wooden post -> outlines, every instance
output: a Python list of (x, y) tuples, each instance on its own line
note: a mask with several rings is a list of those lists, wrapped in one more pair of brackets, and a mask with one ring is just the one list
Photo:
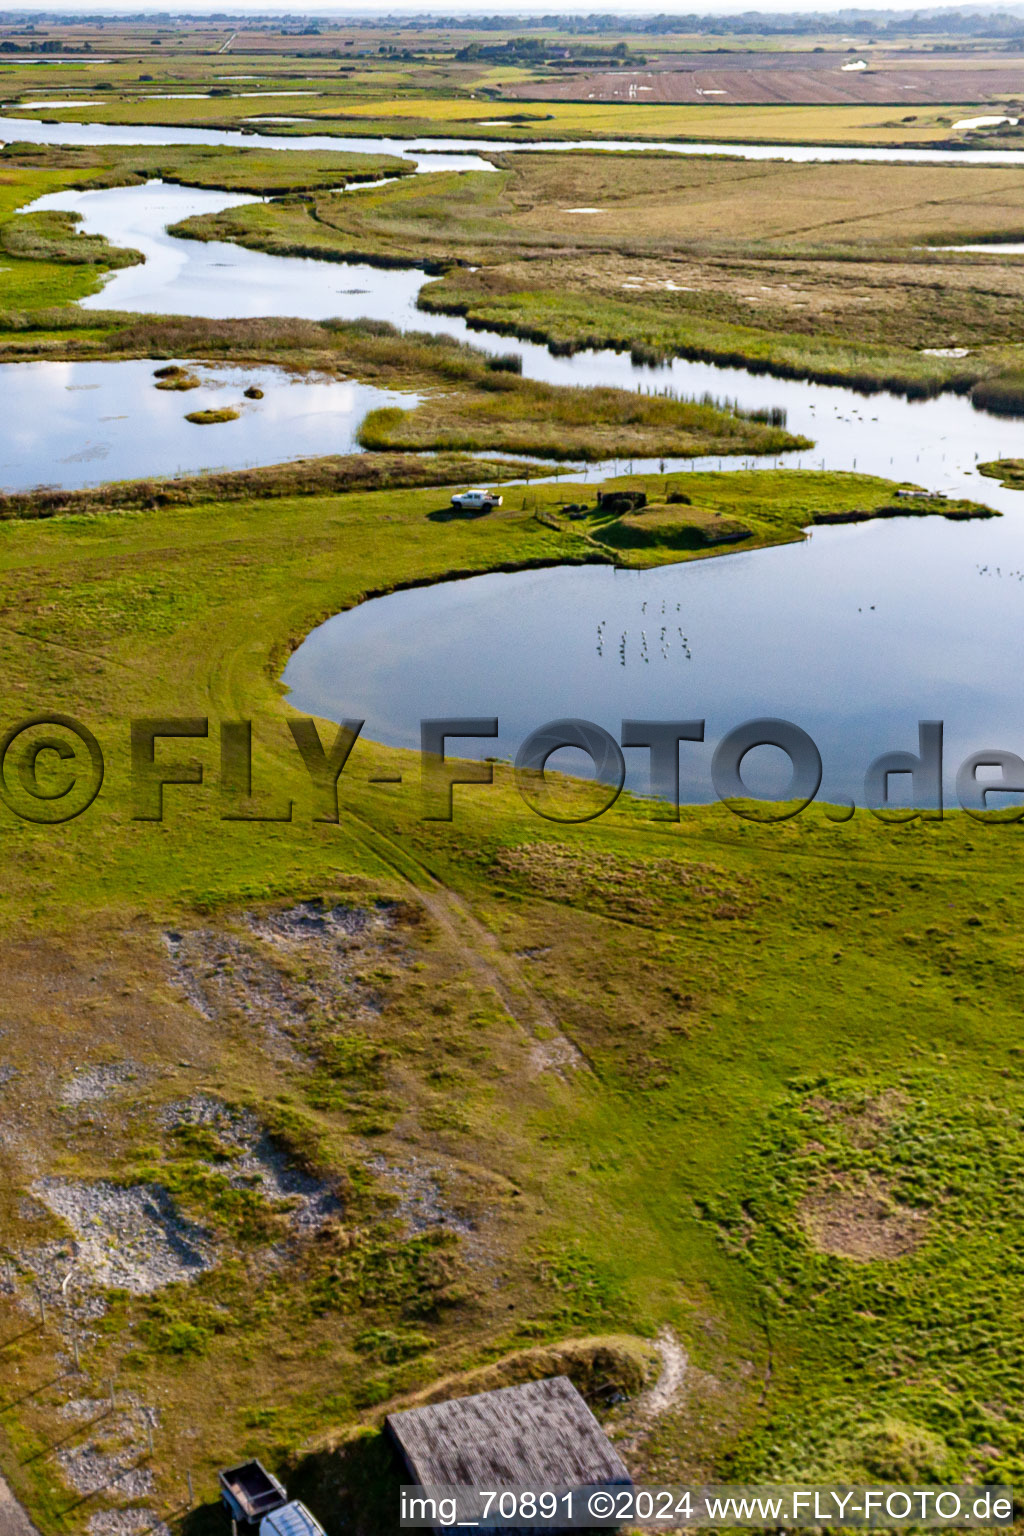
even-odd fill
[(77, 1332), (72, 1337), (72, 1346), (75, 1371), (81, 1375), (80, 1355), (79, 1350), (79, 1342)]
[(193, 1483), (191, 1467), (186, 1472), (188, 1495), (188, 1502), (189, 1508), (192, 1508), (194, 1503)]
[(42, 1292), (37, 1290), (37, 1296), (40, 1318), (40, 1325), (45, 1327), (46, 1317), (45, 1301)]

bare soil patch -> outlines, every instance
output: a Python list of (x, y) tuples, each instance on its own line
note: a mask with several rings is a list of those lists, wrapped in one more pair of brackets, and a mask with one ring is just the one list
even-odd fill
[(768, 66), (758, 54), (720, 67), (706, 58), (680, 68), (618, 69), (510, 86), (504, 93), (507, 99), (619, 103), (721, 105), (896, 105), (908, 107), (957, 103), (981, 103), (1020, 93), (1020, 68), (1009, 61), (984, 68), (909, 68), (870, 61), (866, 70), (842, 69), (852, 59), (842, 54), (825, 54), (812, 61), (807, 55), (778, 54)]
[(820, 1252), (859, 1262), (897, 1259), (916, 1251), (926, 1236), (926, 1218), (924, 1213), (899, 1204), (885, 1183), (874, 1180), (854, 1181), (838, 1178), (809, 1192), (802, 1202), (799, 1213), (801, 1223), (809, 1240)]

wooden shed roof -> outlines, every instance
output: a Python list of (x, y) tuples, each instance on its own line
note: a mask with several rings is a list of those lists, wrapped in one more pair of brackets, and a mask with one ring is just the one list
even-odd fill
[(562, 1375), (393, 1414), (387, 1417), (386, 1427), (400, 1449), (413, 1478), (423, 1486), (464, 1485), (480, 1489), (523, 1486), (559, 1490), (595, 1484), (627, 1484), (632, 1480), (625, 1466), (576, 1388)]

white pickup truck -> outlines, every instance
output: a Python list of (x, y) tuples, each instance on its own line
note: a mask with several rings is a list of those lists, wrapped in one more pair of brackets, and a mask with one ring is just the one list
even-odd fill
[(466, 511), (488, 511), (503, 504), (501, 494), (491, 489), (483, 488), (475, 488), (454, 494), (451, 498), (451, 504), (453, 508)]

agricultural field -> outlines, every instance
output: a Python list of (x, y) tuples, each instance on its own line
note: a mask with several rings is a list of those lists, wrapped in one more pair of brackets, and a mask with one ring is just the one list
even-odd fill
[[(791, 144), (808, 143), (873, 147), (971, 145), (976, 135), (953, 127), (965, 115), (959, 103), (925, 107), (920, 113), (899, 116), (891, 106), (822, 106), (662, 105), (508, 101), (491, 96), (480, 99), (477, 92), (432, 96), (403, 90), (401, 81), (375, 69), (359, 89), (342, 87), (334, 81), (318, 83), (307, 76), (281, 76), (279, 88), (260, 89), (253, 95), (196, 95), (183, 88), (164, 93), (115, 91), (73, 109), (75, 121), (167, 126), (242, 127), (254, 133), (328, 134), (341, 137), (374, 135), (416, 137), (426, 135), (504, 141), (615, 139), (658, 142), (664, 140), (722, 143)], [(12, 102), (4, 116), (53, 117), (53, 108), (32, 109), (28, 95), (23, 106)]]
[[(929, 41), (818, 38), (745, 40), (739, 58), (734, 40), (604, 33), (591, 41), (553, 31), (530, 37), (488, 29), (384, 29), (357, 25), (282, 34), (269, 27), (185, 29), (172, 26), (68, 28), (48, 43), (45, 29), (0, 31), (0, 94), (6, 114), (52, 115), (67, 98), (78, 122), (245, 127), (255, 133), (272, 131), (263, 118), (283, 119), (298, 134), (435, 133), (498, 140), (605, 138), (883, 145), (967, 144), (992, 131), (973, 127), (969, 108), (1013, 116), (1020, 107), (1021, 52), (1008, 44), (951, 50)], [(64, 49), (57, 62), (47, 46)]]

